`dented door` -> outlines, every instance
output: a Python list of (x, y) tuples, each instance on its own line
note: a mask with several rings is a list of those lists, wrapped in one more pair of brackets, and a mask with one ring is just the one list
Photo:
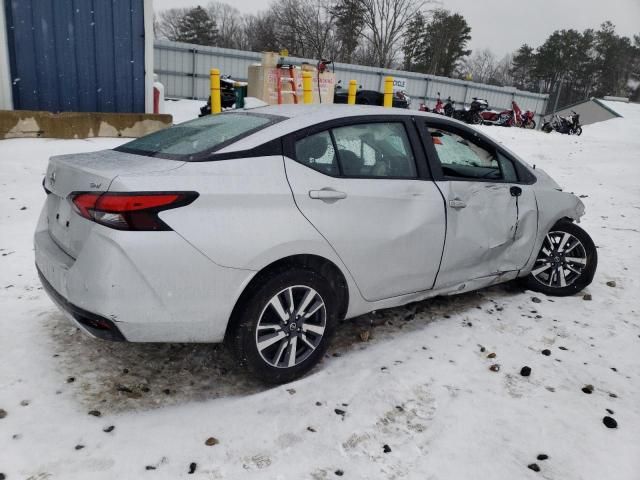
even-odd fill
[(502, 150), (492, 141), (475, 130), (457, 124), (436, 121), (418, 124), (436, 183), (445, 199), (447, 215), (447, 227), (444, 252), (435, 288), (444, 288), (471, 280), (519, 270), (525, 266), (532, 252), (537, 232), (537, 206), (530, 179), (522, 171), (515, 160)]
[[(473, 279), (521, 269), (530, 257), (536, 237), (537, 221), (537, 208), (534, 194), (530, 186), (501, 183), (466, 181), (438, 181), (437, 183), (446, 200), (447, 210), (447, 229), (444, 253), (435, 288), (445, 287)], [(510, 190), (515, 186), (521, 190), (520, 196), (514, 196)]]

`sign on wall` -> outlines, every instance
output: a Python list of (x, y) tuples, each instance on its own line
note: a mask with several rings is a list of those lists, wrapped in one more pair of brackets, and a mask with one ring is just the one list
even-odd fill
[[(408, 90), (408, 82), (406, 78), (398, 77), (393, 77), (393, 89), (394, 93), (398, 91), (407, 92)], [(381, 79), (380, 87), (379, 91), (382, 92), (384, 91), (384, 82), (386, 77), (382, 76)]]

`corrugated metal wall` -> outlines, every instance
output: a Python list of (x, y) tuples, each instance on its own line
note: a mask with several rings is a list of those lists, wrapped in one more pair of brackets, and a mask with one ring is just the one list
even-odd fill
[(59, 111), (145, 112), (144, 21), (144, 0), (6, 0), (5, 7), (11, 66), (14, 109)]
[[(336, 76), (347, 88), (349, 80), (356, 79), (364, 89), (380, 90), (381, 80), (386, 75), (408, 79), (408, 93), (412, 98), (412, 108), (419, 108), (419, 103), (426, 102), (430, 108), (434, 106), (438, 91), (444, 99), (449, 96), (459, 104), (469, 105), (473, 97), (487, 98), (491, 109), (510, 109), (512, 100), (516, 101), (523, 110), (531, 110), (536, 112), (536, 120), (539, 124), (540, 114), (545, 112), (548, 95), (521, 91), (511, 87), (499, 87), (435, 76), (396, 70), (337, 63), (335, 67)], [(261, 53), (256, 53), (158, 40), (155, 41), (154, 58), (155, 71), (165, 86), (167, 97), (206, 99), (209, 94), (209, 68), (219, 68), (222, 74), (229, 75), (238, 80), (246, 80), (248, 66), (261, 60)], [(313, 64), (316, 60), (292, 58), (292, 63), (300, 63), (306, 61)]]

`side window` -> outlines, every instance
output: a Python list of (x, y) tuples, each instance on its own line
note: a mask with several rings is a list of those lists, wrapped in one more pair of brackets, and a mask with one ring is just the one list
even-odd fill
[(343, 175), (349, 177), (388, 177), (413, 178), (417, 177), (415, 161), (404, 125), (400, 123), (389, 122), (387, 123), (379, 123), (359, 124), (336, 128), (332, 130)]
[(296, 157), (297, 161), (317, 171), (330, 175), (338, 175), (339, 173), (335, 153), (329, 131), (325, 131), (305, 137), (297, 141), (295, 145)]
[(493, 150), (488, 149), (471, 140), (460, 135), (443, 129), (435, 128), (428, 128), (440, 162), (444, 176), (468, 179), (481, 179), (502, 180), (503, 176), (498, 159)]

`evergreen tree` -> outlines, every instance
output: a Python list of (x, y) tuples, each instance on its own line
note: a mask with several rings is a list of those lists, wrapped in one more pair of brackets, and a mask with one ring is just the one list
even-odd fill
[(190, 43), (208, 46), (216, 46), (218, 34), (216, 23), (205, 10), (200, 5), (187, 11), (178, 23), (175, 41)]
[(601, 25), (601, 29), (595, 33), (595, 42), (597, 81), (596, 92), (598, 96), (611, 95), (620, 96), (628, 94), (628, 85), (633, 73), (633, 67), (639, 56), (640, 49), (634, 46), (628, 37), (621, 37), (616, 34), (614, 25), (610, 22), (606, 22)]
[(336, 60), (351, 63), (354, 55), (359, 45), (364, 27), (364, 11), (363, 6), (360, 0), (338, 0), (329, 10), (330, 14), (334, 17), (335, 21), (336, 37), (339, 44), (339, 51)]
[(402, 48), (404, 59), (403, 66), (405, 70), (412, 71), (425, 71), (425, 66), (421, 62), (425, 61), (422, 52), (424, 45), (423, 43), (426, 32), (426, 20), (423, 12), (418, 12), (411, 20), (408, 24), (403, 39), (403, 44)]
[(513, 82), (516, 87), (523, 90), (537, 90), (536, 86), (536, 82), (533, 76), (533, 72), (536, 64), (536, 55), (533, 48), (526, 44), (524, 44), (515, 52), (512, 61), (511, 73), (513, 77)]
[(403, 49), (404, 53), (410, 57), (404, 61), (412, 69), (420, 72), (449, 77), (453, 75), (461, 59), (468, 55), (472, 52), (466, 48), (468, 42), (471, 38), (471, 29), (462, 15), (458, 14), (451, 14), (448, 10), (436, 9), (428, 21), (421, 15), (415, 15), (409, 24), (404, 36)]

